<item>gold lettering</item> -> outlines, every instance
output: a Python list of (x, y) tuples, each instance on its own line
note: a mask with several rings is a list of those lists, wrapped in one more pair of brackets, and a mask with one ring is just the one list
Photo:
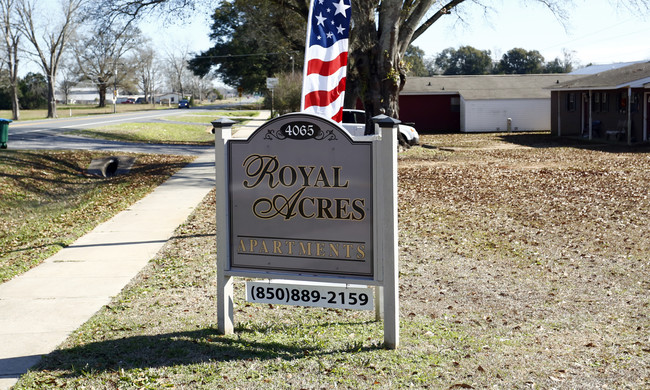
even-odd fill
[(358, 245), (357, 248), (357, 254), (356, 258), (360, 260), (366, 259), (365, 258), (365, 245)]
[[(305, 166), (298, 166), (298, 168), (302, 176), (303, 183), (302, 185), (303, 187), (310, 186), (309, 179), (311, 175), (311, 174), (315, 168), (314, 166), (307, 167)], [(309, 168), (309, 171), (307, 172), (306, 168)]]
[(337, 198), (336, 200), (335, 198), (336, 206), (336, 219), (342, 220), (343, 219), (351, 219), (351, 215), (348, 211), (347, 209), (350, 203), (350, 199), (343, 199)]
[(282, 252), (281, 248), (282, 242), (277, 240), (273, 240), (273, 254), (282, 254)]
[(304, 242), (300, 242), (299, 244), (300, 248), (300, 254), (302, 255), (306, 255), (310, 256), (312, 255), (311, 250), (311, 242), (307, 242), (305, 248), (305, 244)]
[(304, 218), (309, 219), (314, 217), (315, 213), (315, 212), (312, 213), (308, 215), (306, 211), (305, 210), (305, 201), (311, 201), (312, 205), (316, 204), (315, 203), (314, 198), (310, 197), (305, 197), (300, 200), (298, 207), (299, 209), (299, 214)]
[(243, 253), (247, 252), (246, 251), (245, 244), (243, 239), (240, 239), (238, 248), (238, 252)]
[(331, 187), (328, 180), (324, 167), (320, 167), (316, 180), (314, 184), (314, 187), (319, 187), (318, 182), (322, 183), (322, 187)]
[(288, 255), (292, 255), (293, 253), (293, 246), (295, 245), (295, 241), (286, 241), (286, 244), (288, 248)]
[(250, 239), (249, 241), (250, 245), (250, 249), (249, 252), (253, 252), (255, 248), (258, 244), (258, 241), (254, 239)]
[(269, 251), (267, 247), (266, 243), (263, 239), (262, 242), (262, 244), (260, 249), (260, 253), (269, 253)]
[(332, 219), (334, 218), (330, 210), (331, 205), (332, 207), (332, 202), (330, 199), (326, 198), (317, 198), (318, 204), (318, 219), (326, 219), (324, 218)]
[[(295, 169), (291, 166), (287, 165), (282, 167), (279, 172), (279, 180), (282, 185), (286, 187), (289, 187), (294, 185), (296, 181), (297, 175)], [(287, 170), (289, 173), (289, 179), (287, 182), (286, 174)]]
[(339, 249), (338, 244), (333, 243), (329, 243), (330, 251), (330, 256), (328, 257), (339, 257)]
[(352, 249), (352, 245), (350, 244), (343, 244), (343, 245), (345, 249), (345, 258), (349, 258), (351, 257), (350, 252), (351, 247)]
[(321, 257), (325, 256), (324, 249), (324, 244), (320, 242), (318, 242), (317, 244), (316, 242), (317, 251), (316, 256)]
[(334, 183), (333, 187), (338, 188), (347, 188), (349, 184), (350, 183), (347, 179), (344, 185), (340, 185), (340, 175), (341, 167), (332, 167), (333, 171)]
[(257, 180), (251, 184), (247, 179), (242, 184), (247, 188), (253, 188), (260, 184), (263, 179), (268, 175), (268, 185), (270, 188), (274, 188), (279, 184), (274, 181), (273, 173), (277, 171), (279, 164), (277, 156), (265, 156), (254, 154), (247, 157), (243, 164), (247, 176), (251, 178), (257, 178)]
[(356, 221), (359, 220), (363, 220), (365, 217), (365, 199), (354, 199), (352, 203), (352, 207), (355, 212), (356, 210), (356, 213), (353, 212), (351, 215), (351, 219)]

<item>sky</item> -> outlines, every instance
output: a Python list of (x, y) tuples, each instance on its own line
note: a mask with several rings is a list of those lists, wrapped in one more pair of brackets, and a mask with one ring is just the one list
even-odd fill
[[(621, 3), (628, 3), (634, 0), (565, 0), (567, 20), (563, 25), (554, 14), (537, 0), (483, 0), (491, 9), (484, 15), (484, 9), (469, 0), (459, 6), (458, 11), (464, 22), (460, 21), (457, 14), (453, 13), (442, 18), (431, 26), (414, 44), (424, 50), (426, 57), (434, 57), (446, 48), (468, 45), (481, 50), (489, 50), (496, 61), (511, 48), (519, 47), (528, 50), (538, 50), (548, 62), (558, 57), (564, 59), (563, 50), (571, 52), (575, 69), (589, 64), (602, 64), (646, 60), (650, 59), (650, 10), (636, 11), (617, 5)], [(198, 53), (211, 47), (209, 36), (211, 21), (206, 11), (192, 19), (172, 24), (148, 18), (139, 25), (143, 32), (161, 53), (186, 49), (190, 52)], [(23, 72), (40, 70), (35, 64), (25, 60)], [(42, 0), (44, 8), (57, 6), (58, 0)]]
[[(446, 48), (469, 45), (481, 50), (490, 50), (494, 59), (498, 59), (509, 50), (516, 47), (539, 51), (548, 62), (558, 57), (564, 59), (563, 49), (570, 52), (573, 58), (574, 65), (602, 64), (643, 60), (650, 60), (650, 10), (639, 12), (617, 5), (621, 0), (575, 0), (566, 2), (567, 20), (563, 23), (545, 6), (534, 0), (487, 0), (483, 2), (492, 8), (485, 14), (482, 8), (469, 1), (461, 5), (459, 12), (465, 22), (460, 22), (456, 14), (447, 15), (432, 25), (414, 44), (424, 50), (426, 57), (433, 57)], [(141, 27), (157, 46), (174, 48), (185, 42), (190, 51), (196, 52), (207, 49), (211, 46), (209, 38), (210, 22), (204, 15), (187, 24), (162, 27), (157, 24), (143, 23)]]
[(460, 10), (465, 23), (460, 22), (454, 14), (442, 18), (428, 29), (424, 35), (416, 40), (414, 44), (424, 50), (427, 56), (433, 56), (449, 47), (457, 48), (466, 45), (482, 50), (490, 50), (494, 58), (499, 58), (510, 49), (518, 47), (528, 50), (538, 50), (544, 57), (546, 61), (551, 61), (557, 57), (564, 59), (563, 49), (569, 51), (577, 62), (583, 65), (633, 61), (650, 59), (650, 40), (644, 38), (650, 33), (650, 10), (643, 12), (634, 12), (627, 8), (616, 7), (617, 0), (573, 0), (573, 6), (567, 5), (567, 20), (563, 24), (550, 10), (540, 3), (533, 0), (496, 0), (484, 2), (494, 8), (483, 15), (483, 9), (467, 2)]

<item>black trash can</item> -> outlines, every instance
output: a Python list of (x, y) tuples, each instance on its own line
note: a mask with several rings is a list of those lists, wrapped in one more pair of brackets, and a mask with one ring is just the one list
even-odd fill
[(7, 148), (8, 136), (8, 131), (9, 125), (12, 121), (12, 120), (0, 118), (0, 148), (5, 149)]

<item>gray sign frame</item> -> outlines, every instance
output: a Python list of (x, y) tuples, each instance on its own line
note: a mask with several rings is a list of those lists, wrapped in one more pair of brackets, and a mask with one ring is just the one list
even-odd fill
[[(234, 333), (234, 300), (233, 287), (234, 277), (295, 280), (300, 281), (332, 282), (345, 285), (362, 283), (375, 286), (375, 308), (377, 320), (384, 319), (384, 346), (395, 350), (399, 344), (399, 309), (397, 219), (397, 137), (399, 121), (382, 115), (373, 118), (376, 134), (372, 136), (351, 137), (339, 124), (314, 115), (300, 113), (286, 115), (269, 121), (245, 140), (232, 139), (231, 127), (234, 122), (227, 119), (220, 119), (212, 122), (215, 134), (215, 164), (217, 239), (217, 324), (219, 334), (230, 334)], [(230, 188), (231, 183), (243, 182), (247, 178), (232, 171), (237, 162), (231, 162), (233, 145), (251, 144), (260, 137), (282, 138), (287, 137), (297, 141), (294, 145), (303, 145), (304, 140), (333, 136), (340, 138), (338, 142), (369, 144), (371, 151), (371, 172), (368, 176), (372, 197), (367, 210), (372, 210), (371, 241), (372, 264), (361, 271), (357, 269), (338, 270), (329, 268), (300, 270), (289, 267), (276, 268), (277, 264), (256, 264), (252, 267), (232, 259), (237, 235), (238, 211), (233, 211), (231, 207), (241, 207), (234, 198), (239, 196), (239, 190)], [(338, 173), (334, 168), (340, 164), (336, 161), (334, 166), (329, 165), (321, 175), (319, 186), (335, 191), (349, 189), (343, 185), (353, 170), (340, 165)], [(263, 172), (274, 172), (263, 177), (268, 181), (275, 174), (275, 179), (269, 187), (277, 188), (279, 169), (285, 165), (284, 180), (289, 192), (276, 194), (281, 205), (297, 193), (298, 188), (290, 188), (294, 183), (289, 158), (285, 164), (280, 160), (277, 168)], [(262, 156), (275, 156), (274, 151), (263, 144), (255, 154)], [(251, 165), (249, 189), (254, 189), (256, 180), (255, 167)], [(280, 124), (296, 123), (295, 131), (283, 133)], [(297, 168), (296, 179), (308, 177), (308, 168)], [(341, 215), (348, 215), (352, 208), (344, 200), (345, 205), (339, 207)], [(314, 156), (310, 153), (304, 153), (298, 158), (308, 161)], [(344, 151), (349, 157), (353, 158), (356, 152)], [(311, 166), (300, 161), (293, 161), (305, 167)], [(284, 210), (282, 206), (265, 210)], [(359, 194), (349, 198), (340, 196), (344, 199), (357, 199)], [(362, 160), (368, 161), (365, 151)], [(245, 165), (240, 156), (239, 164)], [(332, 193), (323, 195), (327, 199)]]

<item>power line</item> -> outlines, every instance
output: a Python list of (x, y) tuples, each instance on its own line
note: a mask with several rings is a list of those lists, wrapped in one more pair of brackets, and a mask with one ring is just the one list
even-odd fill
[(565, 46), (575, 42), (583, 40), (591, 37), (598, 34), (601, 34), (606, 31), (617, 27), (623, 24), (626, 24), (634, 18), (630, 18), (628, 19), (609, 26), (593, 31), (563, 42), (562, 43), (554, 44), (541, 50), (546, 50), (560, 46)]
[(266, 53), (241, 54), (236, 54), (232, 55), (232, 54), (217, 56), (196, 56), (193, 58), (203, 58), (212, 59), (227, 58), (250, 57), (260, 56), (281, 55), (287, 55), (291, 56), (292, 54), (290, 53), (299, 53), (296, 51), (290, 51), (288, 52)]

